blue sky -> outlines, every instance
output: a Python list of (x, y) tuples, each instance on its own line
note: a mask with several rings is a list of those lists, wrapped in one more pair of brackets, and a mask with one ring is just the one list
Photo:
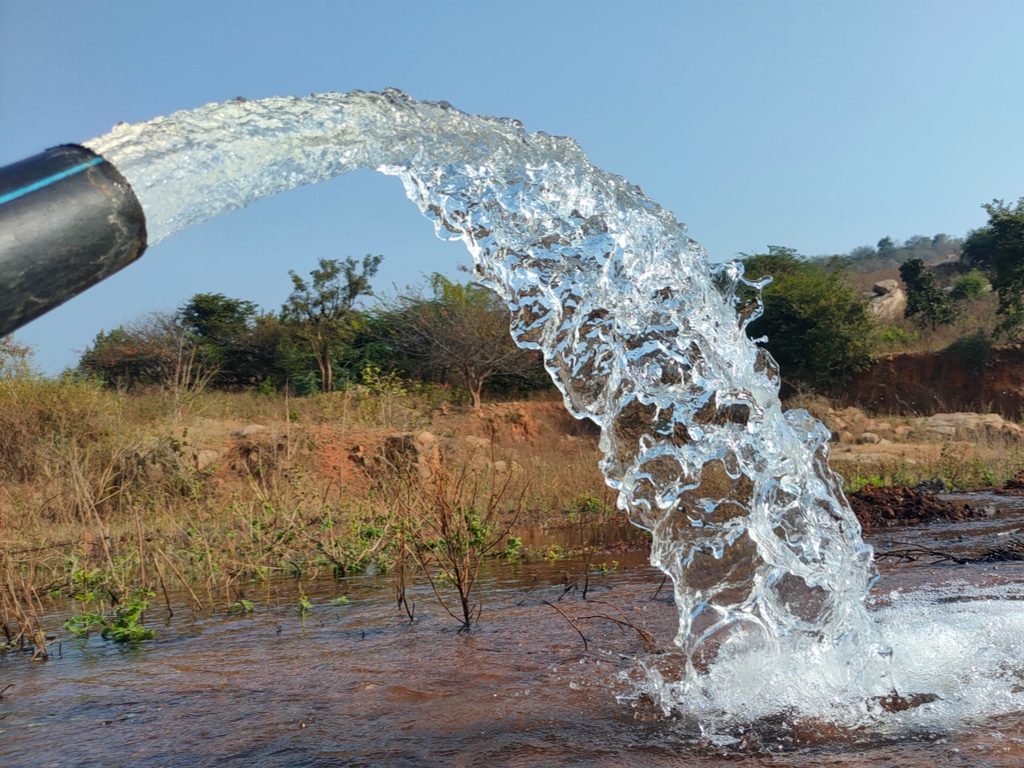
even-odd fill
[[(1024, 43), (1024, 3), (947, 0), (796, 0), (491, 2), (283, 1), (0, 0), (0, 165), (21, 159), (56, 144), (89, 140), (121, 121), (133, 122), (225, 99), (398, 87), (418, 99), (447, 100), (464, 111), (519, 118), (527, 129), (574, 136), (596, 165), (627, 177), (677, 216), (716, 261), (782, 244), (809, 255), (841, 252), (888, 237), (963, 233), (986, 222), (981, 203), (1024, 196)], [(136, 264), (18, 332), (18, 338), (36, 347), (36, 364), (50, 373), (72, 364), (96, 334), (153, 309), (174, 309), (196, 292), (220, 292), (277, 310), (289, 292), (288, 269), (305, 274), (322, 258), (384, 254), (376, 289), (385, 293), (435, 270), (452, 275), (470, 259), (458, 245), (434, 240), (431, 226), (404, 197), (397, 180), (365, 172), (291, 192), (186, 231), (154, 247)]]

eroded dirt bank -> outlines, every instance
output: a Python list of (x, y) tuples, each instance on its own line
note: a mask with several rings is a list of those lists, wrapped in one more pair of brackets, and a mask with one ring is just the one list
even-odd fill
[(841, 394), (847, 402), (875, 413), (898, 413), (924, 416), (945, 412), (994, 412), (1018, 419), (1024, 411), (1024, 348), (1021, 344), (990, 348), (965, 346), (959, 349), (920, 353), (887, 355), (878, 360), (873, 367), (857, 375)]

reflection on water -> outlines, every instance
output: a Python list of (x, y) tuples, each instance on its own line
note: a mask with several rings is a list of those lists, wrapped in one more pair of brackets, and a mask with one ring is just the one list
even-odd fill
[[(677, 617), (668, 589), (657, 592), (663, 576), (646, 564), (646, 553), (596, 554), (586, 603), (571, 585), (583, 583), (580, 561), (555, 560), (517, 565), (494, 563), (487, 574), (483, 620), (469, 633), (462, 633), (424, 590), (417, 593), (416, 621), (410, 624), (394, 606), (389, 579), (368, 577), (301, 585), (316, 607), (304, 622), (297, 611), (299, 585), (291, 580), (255, 587), (245, 596), (257, 606), (249, 616), (188, 616), (184, 607), (165, 625), (156, 610), (148, 621), (159, 629), (158, 640), (130, 649), (97, 639), (64, 641), (62, 657), (38, 665), (14, 655), (0, 660), (0, 688), (11, 685), (0, 701), (0, 764), (5, 766), (394, 765), (627, 765), (932, 766), (936, 765), (1017, 766), (1024, 764), (1024, 723), (1020, 714), (980, 720), (961, 730), (927, 729), (896, 735), (845, 733), (817, 722), (754, 724), (732, 744), (714, 743), (633, 695), (629, 678), (639, 659), (669, 671), (679, 663), (672, 643)], [(1021, 563), (961, 567), (915, 563), (888, 567), (876, 603), (885, 606), (888, 595), (944, 584), (1012, 583), (1024, 580)], [(930, 543), (993, 536), (1016, 525), (1013, 517), (930, 529)], [(545, 601), (554, 603), (578, 623), (590, 643), (587, 652), (574, 627)], [(873, 543), (881, 550), (893, 536), (925, 536), (922, 530), (887, 534)], [(657, 647), (646, 646), (638, 628), (655, 636)]]

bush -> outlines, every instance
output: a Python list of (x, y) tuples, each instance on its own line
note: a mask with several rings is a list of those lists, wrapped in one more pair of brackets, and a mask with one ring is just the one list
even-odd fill
[(766, 347), (778, 364), (784, 381), (795, 388), (805, 387), (818, 392), (835, 389), (848, 381), (855, 372), (866, 369), (873, 361), (877, 331), (864, 302), (847, 282), (847, 273), (841, 265), (832, 262), (803, 260), (793, 250), (769, 246), (769, 253), (746, 257), (743, 262), (746, 274), (753, 279), (769, 274), (774, 279), (763, 289), (764, 314), (748, 326), (748, 334), (754, 338), (767, 335)]
[(982, 273), (977, 270), (972, 270), (971, 272), (956, 279), (953, 284), (951, 294), (952, 298), (958, 301), (972, 301), (982, 296), (989, 288), (989, 282)]
[(991, 356), (992, 348), (992, 338), (982, 330), (972, 334), (959, 338), (946, 348), (953, 356), (967, 364), (972, 377), (977, 378), (983, 374)]

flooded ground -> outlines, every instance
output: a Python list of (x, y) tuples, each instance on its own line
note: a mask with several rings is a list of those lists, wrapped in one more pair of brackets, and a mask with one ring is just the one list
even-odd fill
[[(670, 766), (1024, 766), (1024, 715), (1013, 714), (952, 730), (890, 737), (831, 731), (822, 725), (776, 733), (764, 728), (742, 744), (725, 748), (686, 731), (679, 723), (617, 697), (632, 692), (626, 677), (640, 658), (670, 658), (677, 616), (661, 574), (647, 566), (645, 552), (595, 556), (586, 601), (581, 562), (556, 559), (519, 564), (494, 562), (486, 574), (483, 614), (477, 627), (465, 634), (424, 589), (417, 592), (415, 622), (396, 608), (390, 579), (368, 576), (318, 583), (279, 581), (246, 594), (255, 611), (242, 615), (190, 615), (184, 602), (171, 620), (152, 609), (146, 622), (158, 630), (157, 640), (123, 648), (99, 639), (64, 639), (61, 656), (35, 664), (19, 653), (0, 658), (0, 766), (441, 766), (633, 765)], [(871, 540), (880, 555), (910, 547), (969, 554), (1014, 537), (1024, 526), (1024, 514), (1013, 508), (980, 522), (887, 532)], [(887, 557), (880, 562), (885, 576), (879, 596), (929, 585), (1024, 582), (1024, 563), (1014, 562), (962, 565), (921, 557), (913, 561)], [(301, 591), (314, 605), (304, 620), (297, 609)]]

